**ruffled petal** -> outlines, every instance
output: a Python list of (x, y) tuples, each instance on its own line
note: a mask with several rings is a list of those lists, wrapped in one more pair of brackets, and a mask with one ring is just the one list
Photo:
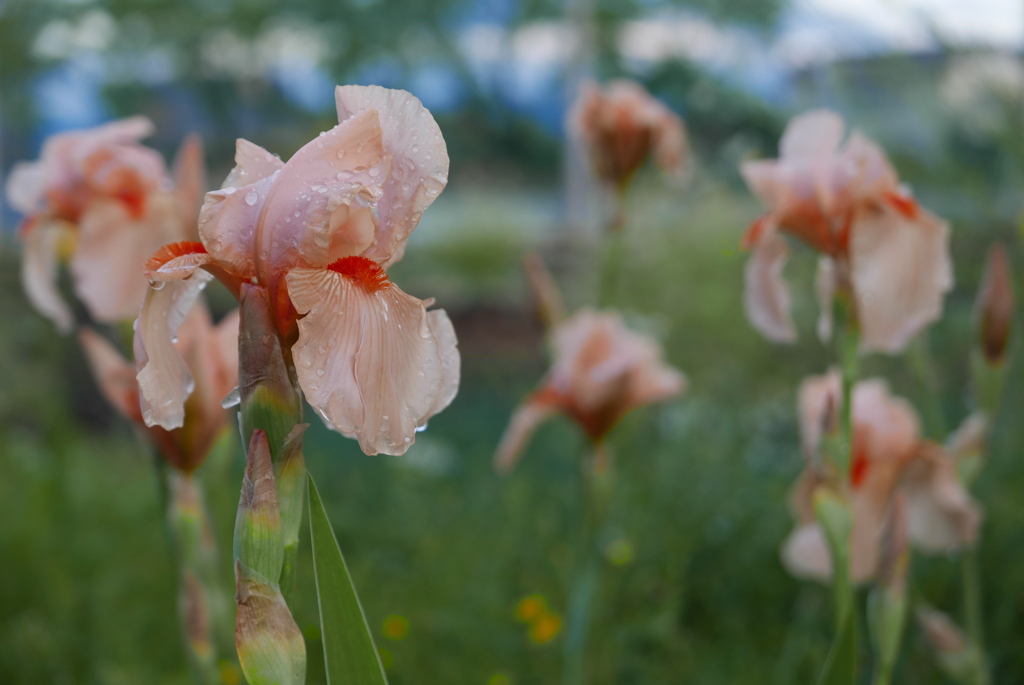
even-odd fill
[(188, 366), (174, 343), (179, 328), (204, 287), (212, 277), (207, 271), (199, 270), (185, 280), (169, 281), (148, 289), (135, 328), (134, 348), (143, 420), (147, 426), (160, 426), (168, 431), (183, 426), (185, 401), (194, 389), (194, 381)]
[(79, 339), (93, 374), (104, 397), (117, 411), (130, 420), (137, 422), (142, 420), (139, 402), (139, 394), (135, 367), (105, 338), (92, 329), (84, 328), (79, 333)]
[(981, 511), (961, 483), (957, 475), (955, 458), (937, 445), (925, 444), (915, 461), (908, 468), (904, 478), (903, 489), (905, 493), (910, 539), (914, 545), (926, 551), (937, 554), (948, 552), (960, 547), (971, 545), (976, 538), (981, 520)]
[(949, 229), (946, 223), (920, 208), (912, 218), (888, 206), (863, 211), (851, 229), (850, 252), (851, 279), (861, 328), (862, 350), (897, 353), (926, 325), (940, 317), (945, 293), (953, 287), (952, 267), (949, 252)]
[(355, 435), (364, 453), (402, 455), (414, 441), (416, 431), (427, 422), (444, 391), (446, 356), (451, 361), (451, 351), (440, 349), (447, 332), (441, 330), (442, 341), (435, 337), (423, 302), (408, 295), (390, 283), (374, 291), (332, 270), (295, 268), (286, 275), (292, 304), (300, 315), (299, 338), (292, 350), (300, 385), (308, 400), (329, 426), (347, 435)]
[(272, 175), (284, 166), (284, 162), (277, 156), (269, 152), (260, 146), (245, 139), (239, 138), (236, 142), (235, 165), (221, 186), (222, 189), (233, 188), (240, 188), (251, 185)]
[(782, 271), (789, 254), (789, 249), (784, 239), (774, 229), (764, 231), (754, 246), (754, 250), (745, 267), (745, 289), (744, 302), (747, 315), (752, 325), (772, 342), (791, 343), (797, 339), (790, 311), (790, 296), (785, 282), (782, 277)]
[(365, 256), (386, 266), (399, 260), (404, 252), (405, 241), (418, 223), (423, 212), (447, 185), (449, 162), (446, 146), (437, 123), (418, 99), (406, 91), (386, 89), (378, 86), (338, 86), (335, 92), (339, 121), (344, 121), (366, 110), (379, 111), (384, 146), (393, 159), (391, 172), (385, 183), (379, 204), (380, 226), (376, 244)]
[(59, 243), (68, 229), (59, 222), (43, 222), (34, 224), (24, 236), (24, 244), (21, 276), (23, 287), (29, 300), (38, 311), (53, 322), (61, 333), (68, 333), (72, 329), (74, 321), (72, 313), (61, 295), (57, 286), (58, 274), (58, 257)]
[(268, 273), (282, 274), (293, 266), (310, 267), (326, 267), (330, 262), (331, 228), (349, 226), (348, 222), (331, 222), (332, 214), (343, 206), (349, 207), (360, 200), (365, 206), (382, 198), (381, 186), (390, 173), (390, 160), (383, 146), (381, 125), (376, 111), (368, 110), (346, 120), (302, 147), (283, 167), (267, 194), (257, 233), (257, 263), (267, 265), (259, 268), (265, 279)]
[(172, 196), (162, 193), (154, 193), (147, 198), (145, 215), (139, 219), (134, 219), (121, 203), (109, 200), (95, 201), (82, 217), (78, 245), (70, 264), (75, 281), (76, 292), (97, 320), (110, 323), (135, 319), (148, 287), (144, 266), (147, 259), (163, 245), (180, 238), (180, 222)]
[(207, 193), (198, 221), (200, 239), (213, 259), (230, 273), (243, 280), (252, 278), (255, 274), (255, 261), (254, 257), (256, 226), (268, 194), (279, 174), (275, 173), (248, 186), (240, 188), (229, 187)]
[(429, 330), (437, 341), (441, 357), (442, 377), (439, 391), (430, 411), (431, 416), (435, 415), (450, 405), (457, 393), (460, 382), (461, 370), (461, 362), (460, 355), (457, 345), (457, 340), (453, 325), (444, 309), (428, 311), (427, 315)]
[(841, 116), (829, 110), (820, 109), (807, 112), (790, 120), (780, 141), (780, 158), (822, 158), (832, 155), (838, 150), (845, 131), (845, 126)]
[(515, 410), (497, 448), (493, 462), (494, 470), (501, 474), (506, 474), (510, 472), (518, 461), (529, 440), (540, 424), (556, 413), (558, 409), (555, 405), (548, 403), (529, 400)]

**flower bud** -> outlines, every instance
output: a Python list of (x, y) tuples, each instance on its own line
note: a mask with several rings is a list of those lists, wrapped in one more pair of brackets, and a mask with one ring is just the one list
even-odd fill
[(1004, 360), (1012, 323), (1015, 300), (1008, 256), (1004, 247), (997, 242), (990, 249), (981, 287), (979, 291), (975, 307), (977, 322), (980, 348), (986, 362), (992, 366), (1001, 365)]

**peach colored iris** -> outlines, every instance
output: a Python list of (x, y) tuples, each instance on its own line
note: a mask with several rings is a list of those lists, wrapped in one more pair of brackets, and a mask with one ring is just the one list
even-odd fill
[(681, 392), (685, 382), (682, 373), (662, 363), (660, 349), (653, 339), (627, 329), (618, 315), (583, 309), (553, 329), (554, 364), (542, 384), (514, 413), (496, 453), (495, 466), (499, 471), (508, 471), (516, 462), (530, 437), (540, 423), (556, 413), (562, 413), (575, 420), (593, 443), (599, 445), (619, 420), (635, 408), (669, 398)]
[(901, 187), (896, 174), (881, 148), (856, 130), (843, 142), (845, 126), (838, 114), (819, 109), (794, 118), (787, 127), (780, 143), (780, 159), (744, 162), (740, 170), (747, 183), (769, 209), (751, 225), (743, 239), (743, 246), (754, 251), (746, 267), (745, 306), (751, 323), (772, 341), (791, 342), (796, 336), (790, 312), (790, 297), (781, 273), (789, 252), (783, 233), (796, 237), (820, 253), (817, 289), (821, 308), (818, 330), (823, 340), (830, 336), (832, 299), (836, 293), (848, 294), (855, 310), (863, 349), (898, 353), (921, 328), (940, 317), (944, 295), (953, 287), (948, 225), (918, 205)]
[[(158, 427), (148, 428), (149, 436), (173, 466), (187, 473), (201, 465), (221, 431), (228, 425), (229, 414), (219, 403), (238, 384), (238, 310), (233, 311), (215, 326), (205, 306), (200, 303), (190, 311), (180, 328), (175, 346), (195, 378), (195, 387), (186, 404), (183, 427), (168, 431)], [(125, 359), (117, 349), (103, 337), (90, 328), (80, 330), (79, 337), (102, 394), (117, 411), (136, 424), (144, 425), (135, 364)]]
[(568, 117), (568, 127), (571, 134), (580, 138), (589, 150), (596, 172), (602, 180), (622, 190), (650, 154), (654, 157), (660, 167), (671, 176), (682, 177), (686, 171), (687, 141), (685, 128), (681, 119), (636, 82), (628, 80), (617, 80), (610, 83), (603, 90), (592, 82), (584, 82)]
[(849, 493), (854, 519), (850, 545), (851, 576), (856, 583), (872, 578), (878, 569), (884, 525), (897, 492), (903, 494), (905, 521), (911, 542), (926, 552), (944, 552), (973, 542), (982, 515), (957, 478), (955, 457), (940, 446), (922, 439), (917, 415), (907, 402), (891, 395), (884, 381), (875, 378), (858, 383), (853, 390), (853, 456), (848, 479), (840, 483), (822, 456), (824, 437), (837, 431), (841, 404), (841, 379), (837, 370), (825, 375), (809, 378), (801, 386), (799, 404), (806, 468), (794, 491), (793, 502), (798, 525), (783, 545), (782, 558), (788, 569), (796, 576), (827, 580), (831, 575), (831, 563), (822, 532), (814, 518), (811, 499), (817, 486), (829, 484)]
[(136, 345), (147, 359), (139, 374), (147, 425), (179, 426), (190, 377), (169, 343), (181, 315), (213, 273), (237, 295), (241, 282), (265, 286), (273, 303), (280, 335), (306, 398), (330, 427), (356, 438), (366, 453), (403, 454), (428, 419), (450, 403), (458, 387), (459, 357), (451, 321), (443, 310), (426, 311), (431, 302), (410, 297), (391, 282), (385, 269), (402, 257), (409, 234), (447, 182), (448, 156), (439, 128), (428, 111), (410, 93), (376, 87), (345, 86), (335, 90), (340, 123), (304, 146), (286, 163), (251, 142), (238, 140), (234, 168), (219, 191), (208, 193), (199, 220), (201, 242), (167, 246), (149, 260), (147, 273), (154, 283), (140, 315)]
[(108, 323), (134, 319), (148, 286), (139, 266), (161, 244), (187, 237), (187, 223), (194, 223), (198, 197), (203, 189), (201, 150), (195, 139), (182, 147), (175, 191), (161, 155), (137, 142), (152, 133), (152, 124), (145, 118), (137, 117), (113, 122), (94, 129), (58, 134), (45, 141), (39, 161), (18, 163), (11, 172), (6, 189), (11, 206), (26, 216), (20, 231), (25, 244), (22, 277), (27, 295), (36, 308), (66, 333), (73, 325), (73, 315), (57, 289), (57, 270), (62, 259), (69, 259), (75, 292), (97, 321)]

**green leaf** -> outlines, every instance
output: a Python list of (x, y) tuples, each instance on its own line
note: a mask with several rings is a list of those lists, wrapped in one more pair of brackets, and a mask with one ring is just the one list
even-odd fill
[(336, 685), (386, 685), (387, 681), (363, 611), (340, 550), (312, 477), (307, 474), (309, 490), (309, 515), (314, 568), (318, 596), (322, 635), (328, 684)]
[(853, 685), (856, 681), (856, 665), (857, 654), (855, 613), (851, 610), (846, 610), (840, 618), (838, 629), (818, 681), (818, 685)]

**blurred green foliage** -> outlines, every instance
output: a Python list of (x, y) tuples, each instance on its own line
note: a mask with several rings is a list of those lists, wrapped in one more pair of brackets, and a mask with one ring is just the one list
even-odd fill
[[(827, 589), (791, 579), (778, 562), (778, 545), (791, 526), (785, 496), (801, 465), (794, 408), (798, 379), (826, 368), (830, 354), (813, 338), (812, 255), (799, 250), (792, 269), (802, 340), (794, 347), (771, 346), (750, 330), (740, 305), (742, 263), (736, 236), (757, 210), (755, 202), (705, 177), (686, 195), (666, 190), (659, 178), (642, 176), (630, 198), (624, 278), (615, 299), (637, 326), (661, 335), (669, 361), (688, 372), (690, 387), (684, 399), (635, 412), (613, 434), (619, 473), (591, 649), (588, 683), (806, 683), (814, 678), (830, 643), (831, 616)], [(515, 227), (533, 222), (525, 193), (503, 200), (495, 192), (463, 189), (442, 200), (393, 277), (410, 293), (439, 296), (455, 322), (464, 359), (462, 390), (451, 407), (434, 419), (405, 458), (369, 457), (315, 420), (307, 441), (308, 464), (318, 483), (394, 685), (441, 682), (484, 683), (499, 672), (521, 685), (551, 682), (560, 671), (560, 637), (536, 645), (513, 613), (519, 599), (536, 592), (564, 616), (580, 496), (577, 474), (584, 441), (567, 421), (556, 419), (541, 429), (517, 470), (505, 480), (492, 474), (490, 456), (510, 411), (545, 371), (541, 337), (518, 266), (518, 256), (538, 239)], [(61, 339), (26, 305), (15, 280), (17, 254), (4, 250), (0, 374), (6, 380), (0, 415), (0, 548), (5, 567), (0, 592), (0, 683), (189, 683), (174, 607), (175, 579), (151, 454), (140, 439), (103, 408), (72, 339)], [(1022, 529), (1018, 493), (1024, 481), (1015, 453), (1024, 436), (1014, 417), (1024, 399), (1018, 364), (997, 427), (990, 464), (977, 486), (988, 512), (982, 549), (987, 629), (999, 683), (1022, 679)], [(949, 300), (946, 317), (927, 336), (937, 356), (943, 419), (951, 426), (963, 415), (971, 301), (987, 234), (960, 231), (953, 240), (961, 285)], [(229, 540), (243, 461), (236, 443), (203, 468), (222, 541)], [(593, 265), (603, 257), (598, 248), (563, 243), (547, 248), (573, 306), (593, 300)], [(303, 540), (295, 615), (309, 642), (311, 684), (323, 681), (309, 543)], [(958, 610), (957, 567), (951, 560), (914, 558), (917, 593), (955, 614)], [(897, 675), (897, 682), (941, 682), (922, 638), (913, 627)], [(897, 391), (923, 406), (930, 394), (901, 359), (869, 358), (866, 373), (887, 373)], [(389, 639), (382, 625), (394, 615), (408, 620), (408, 633)]]

